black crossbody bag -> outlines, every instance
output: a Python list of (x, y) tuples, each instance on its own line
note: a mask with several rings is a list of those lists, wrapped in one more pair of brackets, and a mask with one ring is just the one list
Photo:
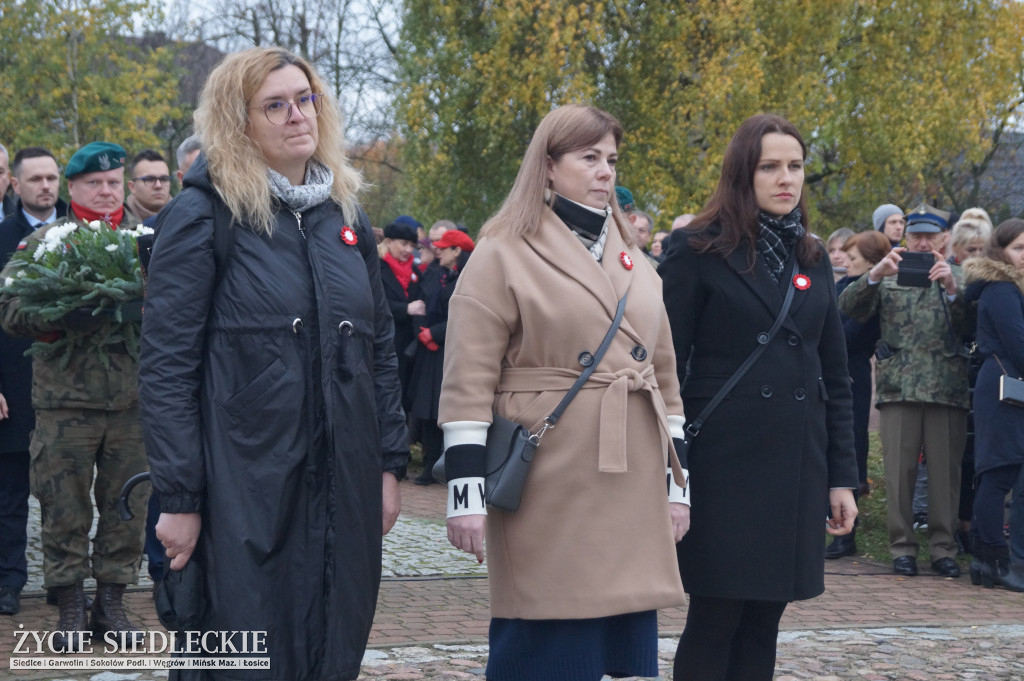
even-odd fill
[(789, 270), (787, 279), (789, 283), (782, 307), (770, 330), (766, 333), (760, 333), (757, 337), (758, 342), (757, 346), (695, 419), (687, 423), (683, 440), (683, 452), (677, 452), (681, 460), (687, 460), (690, 447), (703, 425), (711, 414), (765, 351), (768, 345), (777, 333), (790, 308), (796, 286), (791, 282), (797, 270), (797, 261), (794, 255), (794, 260)]
[[(623, 317), (627, 296), (625, 293), (618, 303), (614, 319), (601, 344), (593, 356), (593, 361), (587, 366), (551, 413), (545, 419), (536, 433), (532, 433), (523, 425), (494, 413), (492, 423), (488, 430), (486, 445), (485, 501), (489, 505), (504, 511), (515, 512), (519, 507), (523, 488), (535, 452), (546, 430), (553, 428), (565, 410), (594, 371), (610, 345)], [(439, 482), (446, 483), (445, 458), (443, 454), (433, 468), (431, 473)]]

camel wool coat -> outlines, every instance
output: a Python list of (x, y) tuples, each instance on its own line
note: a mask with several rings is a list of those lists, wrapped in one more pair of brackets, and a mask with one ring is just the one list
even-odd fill
[(666, 483), (666, 466), (672, 464), (678, 482), (681, 477), (665, 415), (683, 415), (669, 327), (657, 274), (637, 247), (627, 245), (611, 219), (602, 262), (598, 262), (550, 209), (545, 209), (543, 221), (535, 235), (484, 237), (474, 251), (451, 297), (439, 422), (492, 421), (492, 410), (536, 431), (581, 373), (580, 353), (595, 353), (613, 321), (619, 298), (629, 292), (624, 318), (604, 358), (553, 429), (547, 431), (536, 453), (517, 513), (488, 509), (486, 547), (493, 617), (529, 619), (585, 619), (677, 606), (686, 602), (676, 562)]

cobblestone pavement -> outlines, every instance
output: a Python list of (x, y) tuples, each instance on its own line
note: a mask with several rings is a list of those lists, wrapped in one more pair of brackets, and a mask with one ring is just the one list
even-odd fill
[[(893, 575), (888, 565), (845, 559), (827, 563), (826, 593), (817, 599), (791, 604), (782, 622), (775, 681), (888, 681), (1024, 681), (1024, 594), (971, 587), (967, 578), (942, 579), (923, 570), (921, 576), (907, 579)], [(482, 679), (487, 655), (488, 596), (485, 567), (448, 545), (443, 522), (444, 489), (437, 485), (425, 488), (403, 483), (403, 518), (385, 541), (384, 575), (377, 613), (360, 679), (400, 681)], [(86, 671), (64, 672), (7, 669), (17, 629), (51, 630), (56, 621), (56, 609), (44, 604), (38, 544), (34, 539), (29, 550), (32, 574), (19, 616), (0, 618), (0, 679), (91, 681), (165, 681), (166, 671)], [(685, 621), (685, 608), (659, 612), (662, 681), (669, 681), (677, 636)], [(125, 599), (133, 619), (146, 629), (159, 630), (142, 566), (140, 584)], [(38, 537), (38, 508), (34, 508), (30, 537)]]

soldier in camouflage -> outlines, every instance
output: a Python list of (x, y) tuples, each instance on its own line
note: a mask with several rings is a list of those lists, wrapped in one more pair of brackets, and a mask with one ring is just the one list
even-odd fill
[[(71, 633), (92, 630), (96, 638), (115, 631), (126, 645), (143, 635), (126, 618), (121, 601), (125, 585), (137, 582), (142, 550), (146, 495), (132, 495), (133, 522), (121, 522), (116, 509), (122, 483), (147, 468), (137, 401), (138, 364), (122, 344), (109, 345), (106, 362), (95, 353), (76, 349), (62, 370), (60, 353), (34, 355), (32, 399), (37, 424), (30, 443), (32, 493), (39, 499), (43, 519), (42, 538), (45, 586), (56, 594), (60, 613), (55, 644), (68, 653), (81, 649), (81, 635)], [(123, 209), (125, 151), (118, 145), (98, 141), (82, 147), (69, 161), (66, 171), (71, 202), (67, 217), (83, 223), (99, 219), (116, 228), (123, 223), (133, 227), (140, 221)], [(3, 294), (0, 298), (0, 322), (7, 333), (54, 343), (68, 330), (91, 331), (113, 321), (105, 315), (92, 316), (90, 308), (78, 308), (54, 323), (20, 311), (18, 298)], [(88, 614), (82, 581), (91, 574), (97, 579), (97, 595)], [(90, 570), (89, 534), (93, 517), (91, 497), (95, 469), (95, 499), (99, 520), (93, 543)], [(53, 225), (38, 229), (26, 238), (24, 247), (31, 248)], [(9, 264), (0, 275), (0, 279), (15, 275), (16, 264)]]
[[(962, 275), (959, 266), (947, 262), (945, 253), (949, 238), (948, 213), (924, 204), (907, 213), (906, 248), (897, 247), (839, 297), (840, 311), (862, 323), (878, 313), (881, 325), (881, 337), (876, 354), (876, 403), (880, 412), (880, 432), (886, 476), (888, 533), (895, 574), (916, 575), (918, 545), (913, 528), (912, 501), (919, 453), (923, 450), (927, 457), (929, 476), (928, 543), (933, 570), (942, 576), (958, 577), (955, 540), (962, 454), (965, 441), (968, 408), (968, 363), (962, 342), (966, 329), (966, 315), (961, 295)], [(930, 253), (935, 257), (923, 286), (899, 285), (897, 277), (904, 252)]]

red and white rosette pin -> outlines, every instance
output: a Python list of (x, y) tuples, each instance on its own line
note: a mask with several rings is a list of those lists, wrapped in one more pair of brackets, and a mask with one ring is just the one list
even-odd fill
[(624, 267), (628, 270), (632, 270), (634, 265), (632, 260), (626, 251), (621, 252), (619, 257), (620, 261)]
[(801, 274), (794, 275), (793, 279), (793, 283), (796, 289), (803, 291), (808, 289), (811, 285), (811, 279), (805, 274)]
[(356, 233), (351, 227), (346, 225), (341, 229), (340, 236), (342, 242), (349, 246), (353, 246), (357, 244), (358, 240)]

